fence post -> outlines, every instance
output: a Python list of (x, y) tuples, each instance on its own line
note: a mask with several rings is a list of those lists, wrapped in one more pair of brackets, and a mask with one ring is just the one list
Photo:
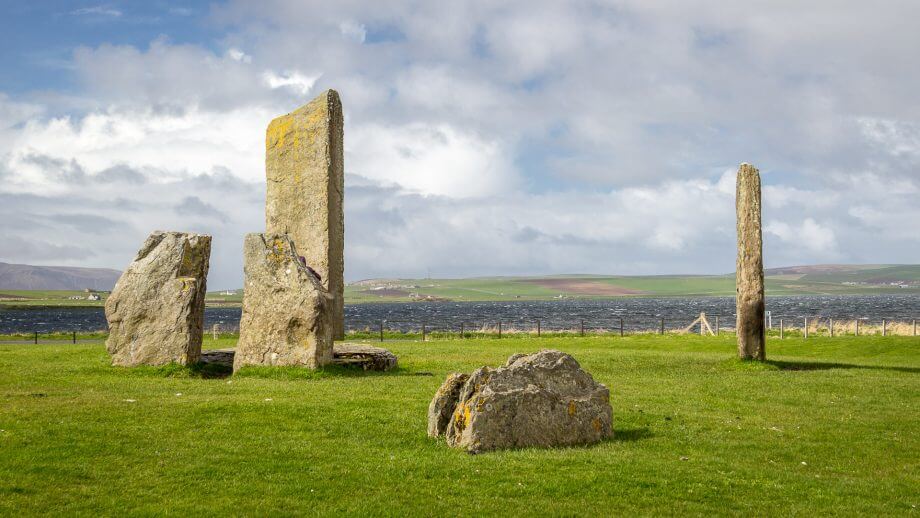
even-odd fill
[(498, 323), (498, 338), (501, 339), (502, 333), (502, 323), (500, 320)]
[(38, 333), (36, 330), (34, 333), (34, 344), (37, 345), (38, 343)]
[(715, 332), (716, 336), (719, 336), (720, 332), (720, 317), (717, 315), (715, 318), (715, 328), (716, 326)]
[(463, 339), (465, 338), (464, 333), (465, 335), (465, 331), (464, 326), (465, 328), (465, 323), (463, 322), (461, 322), (460, 327), (460, 338)]
[(660, 324), (659, 333), (660, 335), (664, 335), (664, 328), (665, 322), (664, 324), (664, 320), (663, 316), (660, 320)]
[(808, 337), (808, 318), (806, 317), (804, 317), (804, 338), (807, 339)]
[(779, 321), (780, 329), (780, 338), (781, 340), (784, 339), (784, 322), (782, 318), (781, 317)]
[(882, 337), (887, 336), (887, 323), (886, 319), (882, 319)]
[(832, 318), (830, 318), (829, 321), (829, 333), (830, 337), (834, 337), (834, 322)]
[(541, 321), (539, 318), (537, 321), (537, 337), (540, 337), (541, 335)]
[(858, 316), (855, 320), (855, 336), (859, 337), (859, 319)]
[(917, 336), (917, 322), (915, 318), (912, 323), (913, 323), (913, 336)]
[(584, 337), (584, 321), (583, 318), (580, 322), (580, 336)]
[(426, 324), (424, 321), (422, 324), (422, 340), (423, 342), (426, 341)]
[(379, 326), (379, 341), (382, 342), (384, 341), (384, 321), (380, 319)]
[(624, 336), (624, 320), (621, 316), (620, 319), (620, 326), (619, 330), (620, 334), (620, 338)]
[(75, 344), (76, 344), (76, 331), (73, 331), (72, 338), (72, 343)]

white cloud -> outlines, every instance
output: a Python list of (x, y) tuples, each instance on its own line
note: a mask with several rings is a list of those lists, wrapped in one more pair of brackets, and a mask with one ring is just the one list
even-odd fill
[(252, 62), (252, 57), (240, 50), (235, 48), (230, 48), (227, 52), (227, 54), (232, 60), (248, 64)]
[(834, 231), (827, 226), (820, 224), (811, 218), (805, 218), (800, 224), (790, 223), (775, 220), (767, 222), (763, 230), (778, 237), (783, 241), (793, 246), (801, 247), (828, 257), (837, 257), (837, 241)]
[[(910, 24), (920, 13), (920, 4), (876, 5), (822, 1), (801, 5), (671, 1), (561, 4), (543, 1), (334, 3), (319, 11), (307, 1), (271, 0), (260, 4), (240, 0), (212, 6), (209, 18), (224, 47), (216, 49), (158, 39), (143, 47), (105, 44), (77, 49), (65, 73), (75, 82), (71, 91), (0, 96), (0, 234), (22, 240), (21, 230), (41, 227), (44, 244), (34, 246), (35, 261), (44, 261), (76, 242), (87, 249), (76, 263), (121, 267), (153, 227), (207, 230), (222, 247), (213, 285), (239, 286), (239, 242), (243, 231), (261, 228), (264, 128), (273, 117), (291, 111), (322, 89), (335, 88), (341, 93), (346, 116), (347, 277), (420, 275), (428, 268), (441, 275), (586, 272), (628, 273), (729, 272), (734, 266), (734, 176), (737, 162), (749, 161), (760, 167), (764, 183), (765, 259), (770, 266), (819, 262), (916, 262), (920, 249), (917, 167), (920, 163), (920, 110), (915, 100), (920, 71), (914, 64), (920, 36)], [(86, 215), (55, 208), (69, 203), (85, 208)]]
[(408, 191), (429, 195), (439, 195), (458, 198), (494, 195), (520, 187), (520, 181), (509, 159), (509, 152), (501, 142), (487, 140), (475, 134), (462, 132), (447, 124), (429, 125), (416, 123), (402, 126), (386, 126), (371, 124), (350, 127), (346, 142), (348, 171), (385, 184), (395, 184)]
[(64, 117), (30, 121), (14, 136), (7, 166), (16, 172), (4, 188), (7, 192), (55, 192), (65, 188), (44, 176), (44, 168), (30, 161), (29, 156), (38, 155), (66, 162), (77, 161), (89, 176), (117, 165), (125, 165), (135, 168), (151, 168), (159, 171), (157, 180), (166, 182), (185, 174), (207, 174), (219, 170), (232, 170), (236, 176), (253, 182), (264, 178), (264, 130), (272, 116), (272, 111), (253, 107), (225, 112), (204, 111), (194, 108), (177, 113), (159, 113), (152, 110), (114, 109), (104, 112), (93, 112), (81, 118)]
[(83, 16), (100, 16), (117, 18), (122, 16), (122, 12), (120, 10), (109, 5), (95, 5), (97, 6), (85, 7), (76, 9), (70, 12), (72, 15)]
[(320, 75), (308, 76), (296, 71), (288, 71), (277, 73), (270, 71), (263, 72), (263, 79), (266, 85), (273, 89), (288, 87), (302, 95), (307, 95), (312, 89), (317, 80), (319, 79)]
[(349, 20), (350, 21), (344, 21), (339, 24), (339, 29), (342, 35), (355, 41), (362, 43), (365, 41), (367, 32), (365, 25)]

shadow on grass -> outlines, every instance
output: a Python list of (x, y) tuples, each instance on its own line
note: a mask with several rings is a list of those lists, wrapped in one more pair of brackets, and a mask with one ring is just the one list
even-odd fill
[(608, 440), (611, 442), (636, 442), (645, 439), (651, 438), (652, 434), (648, 428), (632, 428), (630, 429), (614, 429), (613, 433), (613, 437)]
[(863, 365), (829, 362), (813, 362), (799, 361), (777, 360), (766, 360), (764, 363), (783, 371), (816, 371), (838, 369), (852, 369), (883, 370), (910, 373), (920, 373), (920, 368), (912, 367), (886, 366)]
[(732, 370), (755, 371), (819, 371), (839, 369), (880, 370), (909, 373), (920, 373), (920, 368), (914, 367), (863, 365), (833, 362), (786, 360), (767, 360), (763, 361), (743, 360), (733, 358), (722, 362), (724, 366)]
[(315, 370), (294, 366), (245, 366), (232, 375), (235, 377), (286, 380), (304, 380), (338, 378), (349, 378), (383, 376), (405, 376), (417, 375), (412, 372), (408, 372), (399, 367), (385, 372), (366, 370), (355, 366), (327, 365)]

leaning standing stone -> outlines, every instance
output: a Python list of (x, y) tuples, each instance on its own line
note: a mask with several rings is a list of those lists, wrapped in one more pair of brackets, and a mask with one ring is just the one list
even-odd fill
[(736, 291), (737, 337), (739, 358), (746, 359), (765, 360), (764, 300), (764, 279), (762, 251), (761, 206), (761, 184), (758, 170), (748, 163), (742, 163), (738, 171), (736, 186), (737, 238)]
[(301, 261), (296, 248), (289, 236), (282, 234), (253, 234), (246, 235), (244, 247), (244, 292), (240, 334), (234, 359), (234, 371), (246, 365), (319, 367), (331, 362), (333, 355), (332, 324), (332, 297), (322, 286), (314, 273)]
[(513, 355), (504, 366), (494, 369), (483, 367), (468, 375), (451, 374), (435, 395), (429, 407), (428, 432), (430, 436), (444, 435), (448, 445), (465, 449), (471, 453), (507, 448), (564, 446), (595, 443), (612, 435), (612, 411), (607, 387), (597, 382), (568, 354), (552, 349), (529, 355)]
[(119, 366), (160, 365), (171, 363), (190, 364), (198, 362), (201, 351), (205, 295), (211, 243), (211, 236), (189, 233), (156, 231), (149, 236), (133, 261), (123, 273), (105, 304), (105, 312), (109, 327), (109, 336), (105, 344), (112, 357), (112, 363)]
[(266, 170), (267, 180), (266, 213), (266, 232), (289, 234), (306, 262), (320, 275), (322, 284), (333, 297), (332, 312), (335, 339), (344, 339), (344, 227), (343, 204), (344, 183), (343, 152), (343, 119), (341, 102), (335, 90), (328, 90), (312, 101), (289, 114), (276, 118), (269, 124), (266, 135)]

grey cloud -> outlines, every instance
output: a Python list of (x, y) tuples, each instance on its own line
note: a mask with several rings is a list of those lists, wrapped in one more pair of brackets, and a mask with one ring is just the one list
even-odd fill
[[(89, 234), (100, 235), (116, 235), (123, 232), (129, 226), (124, 223), (107, 217), (85, 213), (69, 213), (65, 214), (53, 214), (45, 218), (57, 224), (69, 226), (80, 232)], [(92, 209), (92, 207), (84, 207), (84, 209)]]
[(23, 238), (16, 236), (7, 236), (0, 240), (0, 258), (12, 261), (63, 261), (84, 260), (92, 257), (96, 254), (90, 248), (70, 245), (60, 245), (48, 242), (38, 238)]
[(188, 196), (175, 206), (176, 213), (184, 215), (201, 216), (212, 218), (221, 221), (225, 221), (228, 217), (215, 207), (203, 201), (198, 196)]
[(55, 182), (60, 182), (72, 184), (85, 184), (87, 180), (87, 174), (78, 162), (74, 159), (66, 160), (35, 153), (30, 153), (23, 157), (23, 162), (39, 167), (47, 178)]
[(134, 185), (142, 185), (146, 183), (147, 179), (146, 175), (127, 165), (123, 164), (119, 164), (105, 169), (94, 175), (96, 181), (104, 183), (115, 182), (121, 182)]

